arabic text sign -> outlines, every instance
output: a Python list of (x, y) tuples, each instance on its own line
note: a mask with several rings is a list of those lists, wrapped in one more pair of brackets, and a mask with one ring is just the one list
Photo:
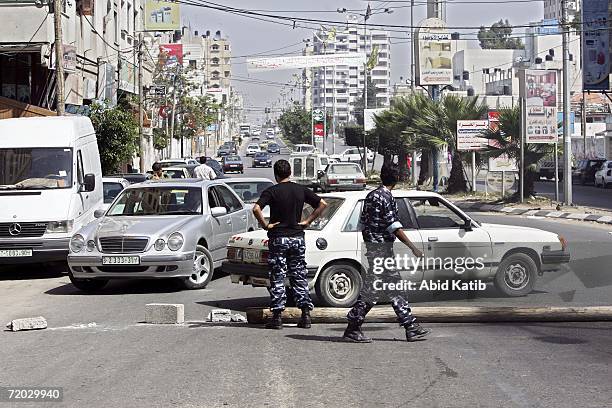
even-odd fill
[(521, 96), (525, 101), (525, 143), (553, 143), (557, 141), (557, 72), (553, 70), (524, 70), (521, 79)]
[(178, 30), (180, 27), (180, 5), (178, 2), (154, 0), (146, 0), (145, 3), (144, 19), (145, 31), (157, 31)]
[(323, 66), (334, 66), (339, 65), (360, 66), (366, 63), (366, 57), (365, 53), (349, 53), (347, 54), (333, 54), (319, 55), (291, 56), (264, 58), (251, 58), (247, 59), (247, 69), (250, 71), (260, 71), (275, 70), (292, 69), (307, 68)]
[(608, 14), (609, 0), (589, 0), (582, 2), (582, 11), (583, 33), (582, 39), (583, 67), (583, 81), (585, 90), (606, 90), (610, 89), (609, 77), (611, 68), (609, 43), (610, 39)]
[(493, 158), (489, 158), (489, 171), (518, 171), (518, 167), (516, 161), (516, 160), (510, 158), (505, 154), (501, 154), (500, 156)]
[[(452, 60), (451, 39), (451, 35), (444, 26), (439, 26), (437, 19), (428, 19), (422, 24), (425, 25), (418, 30), (418, 55), (417, 74), (419, 85), (445, 85), (453, 83)], [(431, 27), (426, 26), (431, 24)]]
[(486, 120), (457, 120), (457, 149), (461, 151), (473, 151), (486, 149), (488, 146), (488, 139), (483, 137), (482, 137), (489, 127), (489, 122)]

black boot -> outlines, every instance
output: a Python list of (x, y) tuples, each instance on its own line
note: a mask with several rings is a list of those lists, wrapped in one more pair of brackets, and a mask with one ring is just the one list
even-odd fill
[(311, 328), (311, 324), (310, 309), (306, 307), (302, 309), (302, 314), (300, 319), (297, 324), (297, 327), (307, 329)]
[(266, 329), (282, 329), (282, 324), (281, 311), (274, 311), (273, 314), (268, 320), (265, 326)]
[(429, 330), (422, 327), (414, 320), (411, 324), (407, 324), (403, 327), (405, 327), (406, 334), (406, 338), (408, 342), (416, 341), (424, 337), (430, 333)]
[(369, 343), (373, 341), (362, 333), (361, 329), (361, 325), (355, 323), (349, 322), (348, 326), (345, 331), (343, 337), (344, 340), (357, 343)]

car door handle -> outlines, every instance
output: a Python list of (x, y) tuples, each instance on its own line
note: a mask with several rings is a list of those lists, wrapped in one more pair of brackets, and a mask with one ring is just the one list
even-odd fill
[(428, 237), (428, 241), (430, 242), (434, 242), (438, 241), (438, 237)]
[(245, 215), (244, 214), (241, 218), (241, 219), (246, 221), (247, 220), (247, 216)]
[(230, 219), (226, 220), (227, 225), (228, 224), (231, 224), (232, 223), (231, 219)]

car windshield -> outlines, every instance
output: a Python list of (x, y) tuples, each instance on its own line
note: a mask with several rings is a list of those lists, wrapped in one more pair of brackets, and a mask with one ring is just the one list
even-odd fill
[(72, 149), (68, 148), (2, 148), (0, 152), (0, 189), (48, 189), (71, 188), (73, 181), (73, 166)]
[(190, 187), (144, 187), (124, 190), (119, 197), (107, 212), (107, 216), (137, 216), (160, 215), (189, 215), (202, 214), (202, 194), (200, 188)]
[(105, 204), (111, 203), (115, 198), (124, 188), (122, 184), (117, 182), (103, 182), (103, 200)]
[(278, 146), (279, 145), (275, 143), (271, 143), (267, 146), (270, 148), (277, 148)]
[(355, 174), (360, 172), (360, 170), (356, 165), (346, 164), (332, 164), (334, 165), (330, 165), (329, 173), (338, 174)]
[[(311, 224), (307, 229), (320, 231), (326, 226), (343, 203), (345, 200), (338, 198), (327, 198), (326, 196), (325, 200), (328, 205), (325, 208), (319, 217), (314, 221)], [(302, 219), (305, 219), (310, 216), (314, 210), (310, 205), (305, 204), (302, 213)]]
[(259, 149), (259, 145), (253, 144), (251, 144), (247, 147), (250, 149)]
[(259, 198), (262, 192), (269, 187), (274, 184), (270, 181), (253, 181), (251, 182), (237, 182), (227, 183), (239, 196), (245, 203), (255, 203)]

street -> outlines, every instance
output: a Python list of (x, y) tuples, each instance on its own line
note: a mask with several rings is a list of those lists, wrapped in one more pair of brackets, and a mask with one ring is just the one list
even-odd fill
[[(228, 308), (243, 314), (248, 307), (267, 307), (267, 289), (232, 284), (227, 276), (218, 275), (205, 290), (186, 291), (173, 281), (114, 280), (99, 294), (86, 294), (75, 289), (60, 268), (51, 269), (36, 265), (0, 269), (0, 322), (22, 317), (43, 315), (49, 322), (48, 330), (14, 333), (2, 332), (0, 384), (8, 386), (44, 385), (64, 387), (64, 402), (48, 406), (214, 407), (219, 406), (327, 407), (360, 406), (404, 407), (413, 405), (455, 407), (475, 406), (506, 407), (548, 406), (553, 407), (607, 407), (612, 391), (609, 379), (611, 359), (609, 334), (611, 323), (458, 324), (428, 324), (433, 331), (426, 341), (407, 344), (400, 329), (392, 324), (366, 324), (363, 330), (374, 338), (374, 343), (366, 345), (341, 343), (343, 325), (315, 325), (308, 331), (287, 325), (282, 331), (271, 331), (240, 323), (214, 324), (204, 322), (208, 313), (214, 308)], [(612, 229), (591, 223), (475, 213), (476, 221), (529, 226), (564, 234), (569, 244), (573, 262), (560, 271), (541, 276), (533, 292), (526, 297), (505, 298), (490, 285), (484, 292), (416, 293), (411, 300), (416, 305), (572, 305), (607, 305), (612, 294), (612, 279), (605, 265), (611, 265)], [(186, 324), (178, 326), (159, 326), (142, 324), (146, 303), (184, 303)], [(236, 177), (273, 177), (272, 168), (253, 169), (245, 157), (245, 173)]]

